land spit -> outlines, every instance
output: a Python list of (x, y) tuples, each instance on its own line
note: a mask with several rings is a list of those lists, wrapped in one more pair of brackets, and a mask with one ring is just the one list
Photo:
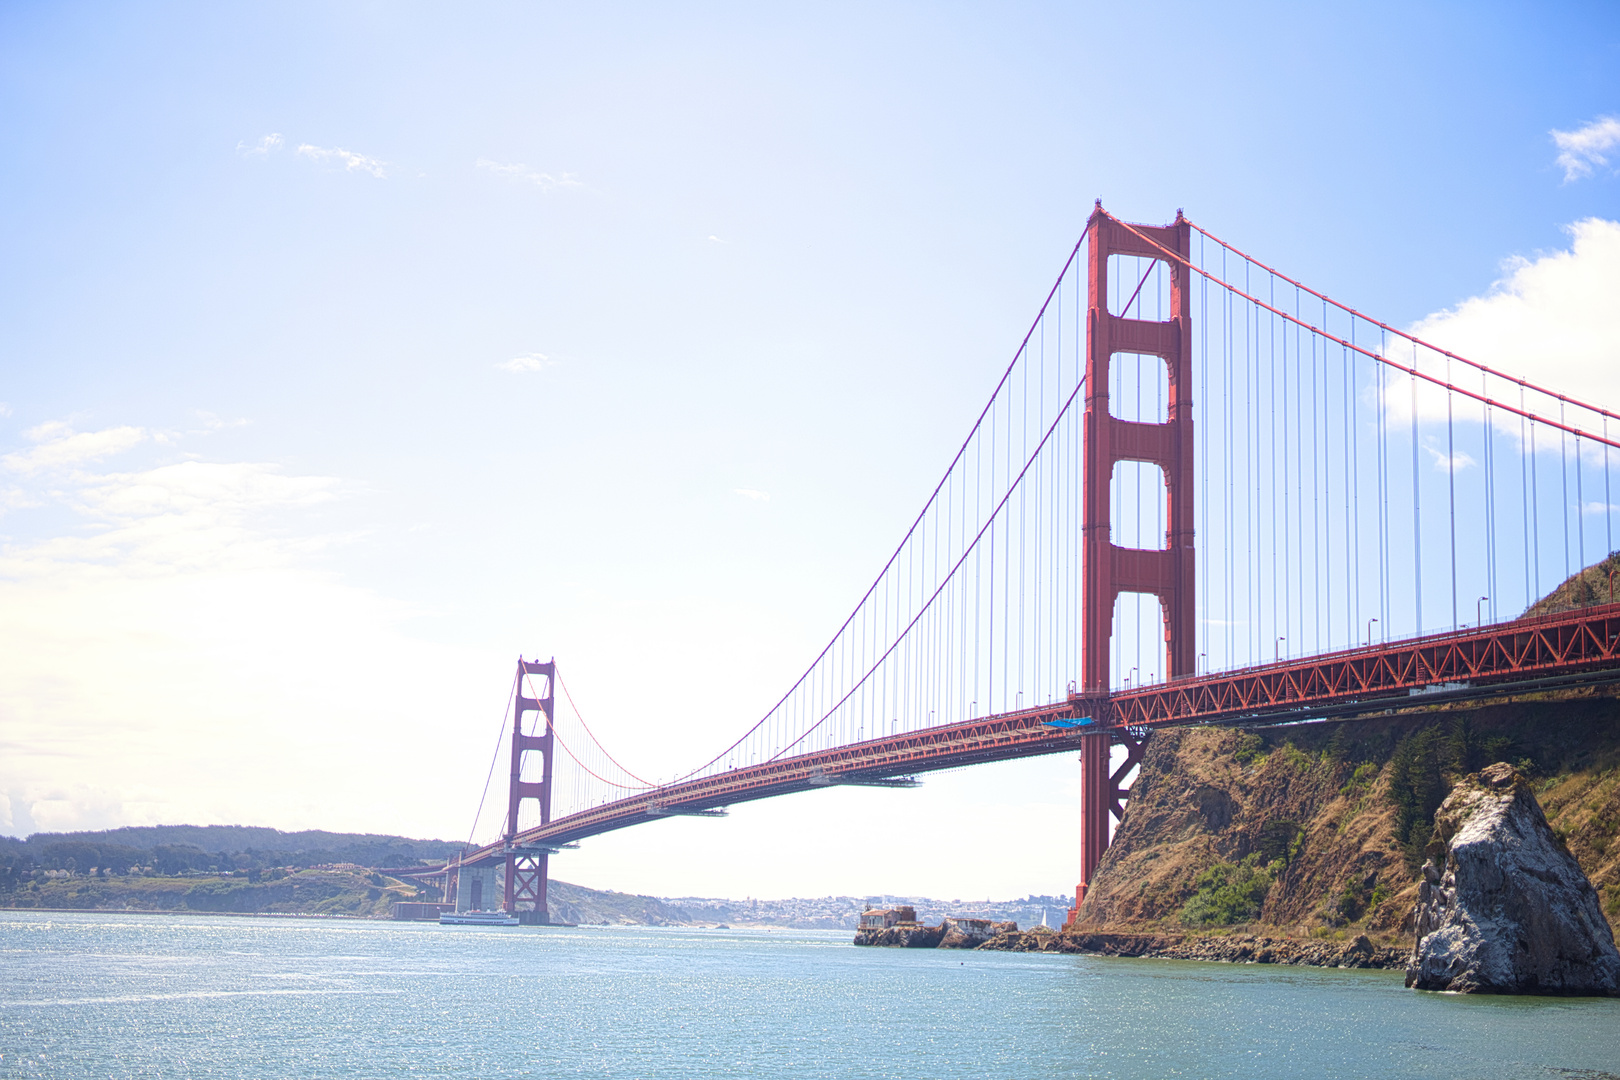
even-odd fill
[(1403, 969), (1409, 953), (1405, 949), (1375, 944), (1363, 934), (1349, 940), (1310, 939), (1306, 940), (1242, 934), (1222, 935), (1180, 935), (1165, 933), (1096, 932), (1064, 933), (1033, 931), (1003, 933), (976, 947), (993, 951), (1087, 954), (1121, 957), (1145, 957), (1220, 962), (1276, 964), (1344, 968)]

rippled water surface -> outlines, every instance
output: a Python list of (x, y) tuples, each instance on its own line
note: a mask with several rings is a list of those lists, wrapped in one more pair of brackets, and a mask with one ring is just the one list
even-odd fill
[(0, 1077), (385, 1077), (423, 1075), (586, 1077), (1130, 1077), (1602, 1077), (1620, 1073), (1620, 1000), (1467, 998), (1408, 992), (1397, 974), (1035, 955), (855, 949), (844, 934), (653, 929), (454, 928), (434, 925), (236, 918), (0, 913)]

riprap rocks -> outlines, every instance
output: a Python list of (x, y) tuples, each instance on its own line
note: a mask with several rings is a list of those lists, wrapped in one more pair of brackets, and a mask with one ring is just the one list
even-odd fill
[(1438, 810), (1431, 851), (1441, 862), (1427, 861), (1414, 915), (1416, 940), (1407, 968), (1406, 985), (1417, 989), (1483, 993), (1585, 995), (1620, 994), (1620, 957), (1594, 887), (1551, 828), (1527, 783), (1511, 766), (1499, 762), (1461, 781)]

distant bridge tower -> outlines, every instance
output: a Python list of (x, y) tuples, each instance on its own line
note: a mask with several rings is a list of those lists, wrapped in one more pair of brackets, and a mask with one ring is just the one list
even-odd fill
[[(1109, 657), (1116, 601), (1121, 593), (1153, 593), (1161, 606), (1170, 678), (1196, 674), (1196, 657), (1191, 304), (1190, 271), (1104, 213), (1099, 202), (1088, 224), (1089, 286), (1084, 424), (1084, 478), (1082, 536), (1082, 681), (1080, 692), (1101, 730), (1081, 735), (1081, 872), (1068, 922), (1074, 921), (1109, 841), (1109, 815), (1122, 816), (1124, 792), (1118, 785), (1140, 758), (1142, 745), (1123, 729), (1113, 729), (1106, 701), (1111, 683)], [(1118, 462), (1144, 462), (1159, 466), (1166, 485), (1167, 529), (1163, 549), (1126, 549), (1112, 543), (1110, 512), (1111, 479)], [(1120, 353), (1158, 356), (1168, 367), (1168, 415), (1165, 423), (1142, 423), (1114, 418), (1109, 409), (1110, 364)], [(1113, 254), (1163, 260), (1170, 280), (1170, 319), (1146, 322), (1110, 314), (1108, 292), (1108, 260)], [(1183, 257), (1190, 255), (1190, 227), (1179, 212), (1175, 223), (1161, 227), (1133, 226), (1142, 235)], [(1110, 749), (1115, 740), (1126, 744), (1130, 753), (1119, 770), (1110, 775)]]
[[(512, 722), (510, 780), (505, 837), (505, 909), (525, 922), (544, 925), (550, 921), (547, 903), (548, 860), (553, 848), (518, 845), (517, 840), (520, 804), (528, 798), (539, 802), (541, 824), (551, 823), (551, 796), (553, 775), (555, 660), (529, 662), (519, 658)], [(538, 751), (543, 759), (539, 781), (522, 780), (523, 754)], [(546, 679), (543, 696), (532, 698), (524, 696), (525, 676), (542, 676)], [(543, 731), (532, 735), (523, 733), (525, 714), (540, 712)]]

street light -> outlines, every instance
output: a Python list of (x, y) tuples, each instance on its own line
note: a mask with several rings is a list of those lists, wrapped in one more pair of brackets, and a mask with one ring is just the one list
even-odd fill
[(1481, 611), (1481, 606), (1485, 601), (1489, 600), (1489, 596), (1481, 596), (1476, 603), (1476, 627), (1483, 627)]
[(1380, 621), (1377, 617), (1373, 617), (1368, 620), (1366, 644), (1370, 646), (1371, 642), (1371, 625)]
[(1277, 639), (1276, 651), (1275, 658), (1276, 662), (1280, 662), (1280, 645), (1286, 640), (1286, 636), (1279, 636)]

